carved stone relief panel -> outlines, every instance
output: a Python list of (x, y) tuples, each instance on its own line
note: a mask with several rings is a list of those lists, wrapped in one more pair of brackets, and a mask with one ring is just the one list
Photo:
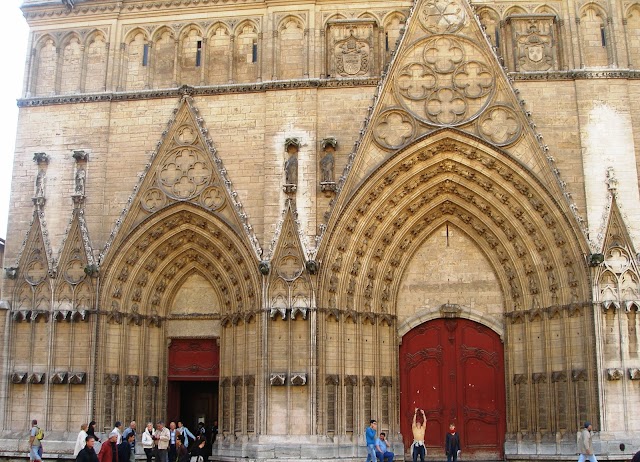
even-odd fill
[(513, 70), (521, 72), (526, 72), (556, 70), (559, 68), (556, 17), (552, 15), (541, 15), (513, 15), (508, 17), (506, 22), (510, 31), (512, 44)]
[(369, 76), (375, 73), (374, 47), (375, 39), (374, 20), (368, 19), (355, 19), (351, 20), (337, 20), (329, 22), (326, 36), (327, 44), (328, 74), (333, 77), (352, 77)]

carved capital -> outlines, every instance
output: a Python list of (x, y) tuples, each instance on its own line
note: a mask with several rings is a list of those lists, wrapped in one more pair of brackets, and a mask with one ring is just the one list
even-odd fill
[(35, 384), (44, 384), (46, 380), (46, 374), (44, 373), (33, 373), (28, 376), (27, 381), (28, 383)]
[(571, 374), (573, 382), (580, 381), (586, 381), (587, 379), (587, 373), (586, 369), (574, 369)]
[(337, 374), (329, 374), (331, 375), (327, 375), (325, 379), (325, 384), (328, 385), (339, 385), (340, 382), (339, 377)]
[(547, 377), (545, 373), (533, 373), (532, 376), (532, 383), (536, 384), (537, 383), (546, 383), (547, 381)]
[(525, 374), (514, 374), (513, 381), (514, 385), (526, 384), (528, 382), (527, 377)]
[(553, 371), (551, 375), (551, 381), (555, 383), (556, 382), (566, 382), (567, 380), (567, 373), (564, 371)]
[(69, 384), (75, 385), (84, 384), (86, 383), (86, 372), (70, 372), (68, 382), (69, 380)]
[(38, 165), (43, 164), (48, 164), (50, 159), (48, 155), (46, 153), (42, 152), (37, 152), (33, 154), (33, 161), (37, 163)]
[(290, 382), (292, 386), (303, 386), (307, 384), (307, 374), (305, 373), (292, 373), (290, 377)]
[(73, 150), (73, 152), (72, 157), (77, 161), (75, 162), (87, 161), (88, 159), (88, 152), (84, 150)]
[(139, 382), (139, 376), (135, 375), (127, 375), (125, 378), (125, 385), (133, 386), (137, 386)]
[(28, 374), (27, 372), (14, 372), (11, 376), (11, 383), (16, 384), (22, 384), (26, 383)]
[(638, 368), (629, 368), (628, 370), (630, 379), (633, 380), (640, 380), (640, 369)]
[(159, 377), (155, 376), (149, 376), (144, 379), (144, 385), (147, 386), (157, 387), (159, 383)]
[(335, 137), (329, 137), (322, 139), (321, 144), (322, 149), (325, 150), (329, 147), (331, 147), (334, 149), (338, 148), (337, 147), (337, 141)]
[(270, 385), (273, 386), (284, 386), (285, 384), (286, 378), (286, 374), (284, 373), (273, 373), (271, 374), (270, 375)]
[(611, 381), (615, 381), (620, 380), (623, 378), (623, 370), (619, 368), (611, 368), (606, 370), (607, 378), (607, 380)]
[(12, 280), (16, 279), (18, 271), (18, 267), (7, 267), (9, 268), (5, 268), (5, 274), (7, 278)]
[(56, 372), (51, 375), (50, 379), (50, 383), (55, 384), (65, 384), (67, 381), (68, 373), (66, 372)]
[(105, 379), (105, 384), (110, 385), (117, 385), (119, 382), (119, 375), (117, 374), (105, 374), (104, 381)]
[(358, 382), (358, 377), (355, 375), (346, 375), (344, 381), (346, 386), (347, 385), (357, 386)]

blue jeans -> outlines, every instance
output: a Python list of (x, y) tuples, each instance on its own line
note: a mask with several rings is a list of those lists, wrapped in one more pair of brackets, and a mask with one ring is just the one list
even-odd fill
[(367, 457), (366, 462), (376, 462), (376, 456), (375, 445), (373, 444), (368, 444), (367, 447)]
[(380, 452), (376, 451), (376, 456), (380, 461), (381, 462), (385, 462), (385, 459), (390, 462), (393, 462), (394, 457), (394, 453), (393, 453), (389, 451), (385, 451), (384, 454)]
[(42, 459), (39, 453), (39, 450), (40, 446), (30, 446), (30, 459), (33, 461), (41, 461)]
[(424, 445), (420, 445), (420, 446), (414, 444), (413, 447), (413, 462), (417, 462), (418, 456), (420, 456), (420, 458), (421, 462), (425, 461), (426, 450)]
[(590, 455), (580, 454), (578, 461), (579, 462), (584, 462), (587, 460), (589, 460), (591, 462), (598, 462), (594, 454)]
[(457, 462), (457, 451), (455, 452), (447, 455), (447, 462)]

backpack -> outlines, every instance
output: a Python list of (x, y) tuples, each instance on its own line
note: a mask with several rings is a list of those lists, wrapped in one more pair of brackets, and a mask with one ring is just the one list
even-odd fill
[(37, 427), (37, 431), (35, 437), (37, 440), (41, 440), (44, 438), (44, 434), (43, 430), (39, 427)]

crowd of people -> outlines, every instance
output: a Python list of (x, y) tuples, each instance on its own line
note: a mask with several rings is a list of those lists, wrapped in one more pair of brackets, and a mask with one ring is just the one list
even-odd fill
[[(124, 428), (122, 422), (117, 421), (105, 440), (101, 441), (97, 435), (95, 428), (96, 422), (92, 421), (88, 424), (83, 424), (77, 436), (74, 451), (75, 462), (135, 462), (136, 452), (136, 441), (140, 442), (146, 456), (147, 462), (206, 462), (212, 453), (212, 449), (217, 437), (218, 431), (217, 420), (209, 430), (205, 428), (204, 423), (200, 422), (197, 429), (192, 433), (181, 421), (169, 423), (168, 428), (163, 421), (158, 421), (155, 425), (150, 421), (141, 433), (137, 433), (137, 425), (135, 421), (131, 421), (128, 427)], [(42, 462), (42, 441), (44, 434), (37, 424), (37, 420), (33, 420), (29, 438), (30, 454), (30, 461)], [(100, 443), (98, 448), (95, 443)]]

